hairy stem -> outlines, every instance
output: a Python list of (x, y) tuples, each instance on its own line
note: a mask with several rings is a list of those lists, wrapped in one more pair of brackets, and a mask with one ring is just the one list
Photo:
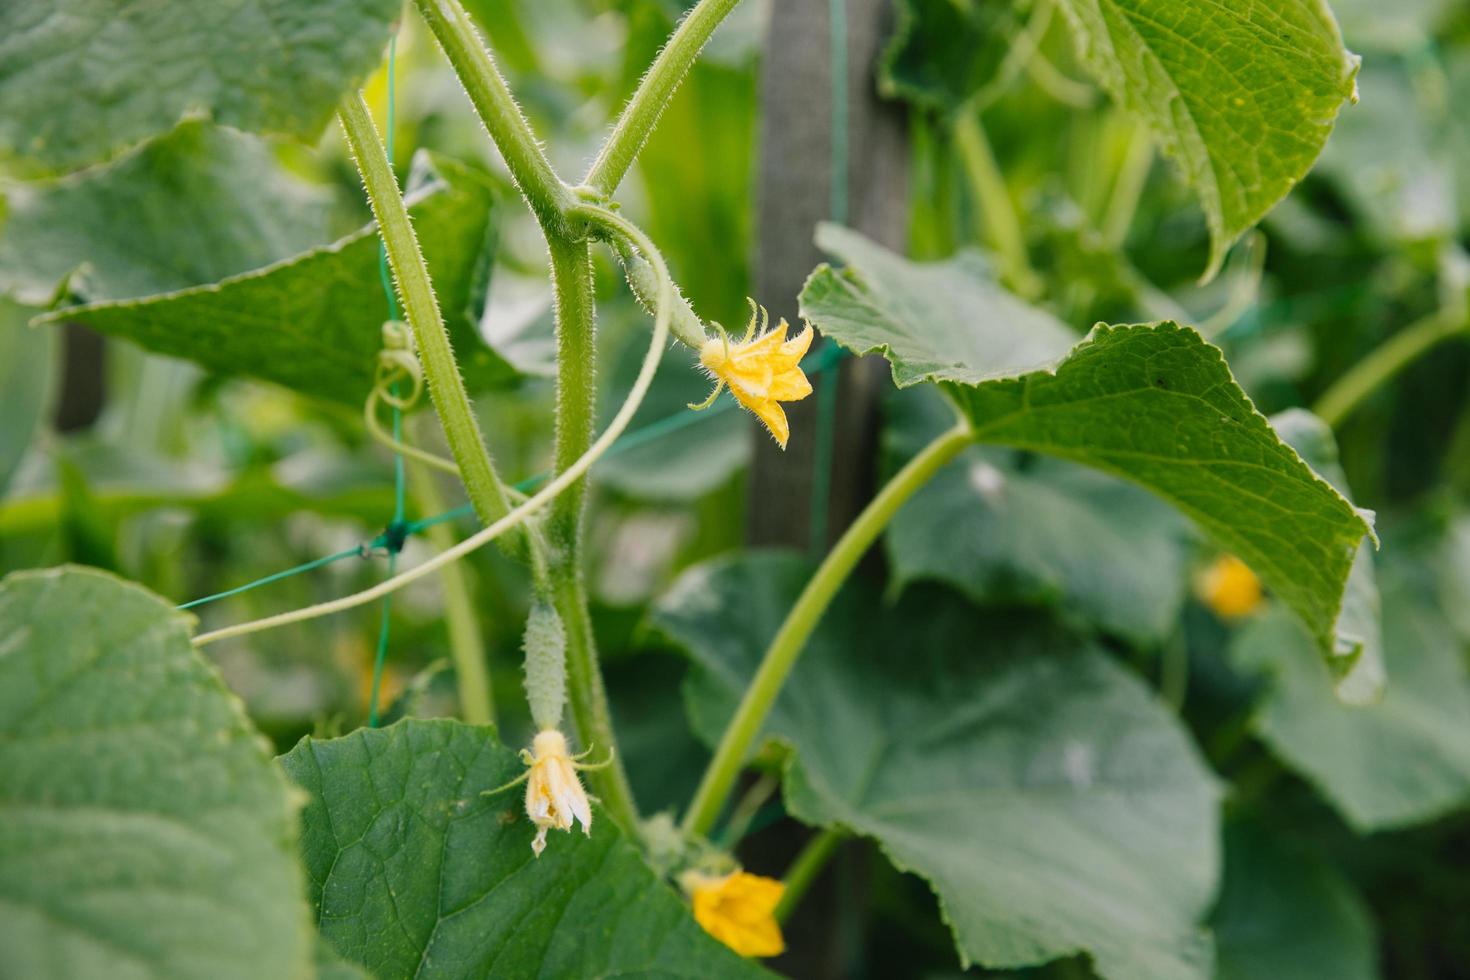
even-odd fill
[(389, 161), (361, 94), (355, 94), (342, 102), (338, 116), (365, 186), (416, 343), (429, 392), (467, 492), (481, 521), (487, 525), (505, 517), (509, 510), (507, 491), (495, 470), (472, 409), (458, 368), (421, 251)]
[(1392, 379), (1411, 363), (1442, 341), (1467, 332), (1468, 325), (1463, 316), (1439, 311), (1423, 318), (1393, 336), (1361, 360), (1329, 387), (1312, 410), (1331, 427), (1335, 429), (1372, 394)]
[(778, 922), (784, 923), (841, 844), (846, 840), (848, 835), (840, 829), (828, 828), (816, 834), (808, 840), (791, 864), (783, 881), (785, 888), (774, 914)]
[(902, 504), (971, 441), (968, 423), (962, 423), (934, 440), (885, 485), (838, 541), (804, 589), (775, 636), (723, 735), (682, 823), (687, 834), (706, 835), (716, 821), (756, 737), (805, 644), (845, 579)]
[[(554, 236), (548, 240), (555, 297), (557, 361), (555, 466), (559, 473), (584, 454), (591, 441), (595, 423), (595, 317), (590, 242), (567, 241)], [(567, 682), (570, 705), (583, 748), (616, 746), (616, 742), (590, 621), (580, 547), (586, 499), (586, 481), (581, 479), (566, 490), (552, 505), (547, 528), (550, 550), (551, 597), (567, 631)], [(589, 775), (608, 812), (625, 830), (636, 831), (637, 815), (621, 758), (615, 755), (612, 764)]]
[[(548, 241), (554, 290), (557, 361), (554, 468), (559, 473), (580, 456), (590, 444), (595, 423), (596, 398), (595, 359), (595, 316), (590, 242), (586, 241), (570, 242), (555, 238)], [(552, 507), (549, 529), (554, 566), (576, 565), (586, 491), (585, 483), (577, 483), (561, 496)]]
[(564, 212), (576, 200), (555, 173), (465, 9), (458, 0), (415, 0), (415, 5), (451, 63), (488, 132), (505, 161), (513, 180), (547, 233), (564, 230)]
[(981, 216), (988, 240), (1001, 259), (1003, 277), (1009, 287), (1023, 297), (1035, 297), (1041, 293), (1042, 283), (1031, 266), (1021, 225), (1014, 203), (981, 125), (978, 112), (971, 110), (960, 114), (954, 126), (954, 136), (966, 174), (981, 210)]
[[(739, 0), (700, 0), (679, 25), (646, 74), (623, 112), (584, 179), (584, 184), (596, 189), (602, 196), (611, 196), (637, 157), (662, 112), (715, 29), (737, 4)], [(421, 5), (431, 0), (417, 0)]]

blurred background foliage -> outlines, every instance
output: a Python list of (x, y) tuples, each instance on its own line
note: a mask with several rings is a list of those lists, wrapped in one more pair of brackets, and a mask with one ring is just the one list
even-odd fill
[[(911, 580), (937, 581), (986, 609), (1037, 608), (1099, 639), (1177, 709), (1227, 788), (1224, 881), (1214, 916), (1221, 977), (1469, 976), (1470, 716), (1470, 510), (1470, 344), (1439, 345), (1335, 426), (1341, 469), (1356, 503), (1377, 511), (1389, 693), (1382, 705), (1356, 711), (1335, 704), (1317, 662), (1271, 611), (1228, 623), (1195, 598), (1194, 577), (1213, 558), (1165, 507), (1107, 478), (1015, 452), (971, 451), (897, 519), (883, 549), (893, 595)], [(1403, 328), (1438, 310), (1465, 310), (1470, 280), (1470, 9), (1448, 0), (1333, 2), (1350, 49), (1362, 55), (1361, 103), (1344, 111), (1320, 164), (1202, 286), (1209, 234), (1192, 194), (1077, 65), (1067, 27), (1043, 0), (899, 0), (896, 34), (874, 76), (880, 92), (909, 105), (911, 255), (936, 260), (978, 246), (1009, 285), (1074, 327), (1172, 317), (1202, 326), (1265, 414), (1313, 404), (1345, 371)], [(136, 159), (46, 184), (5, 184), (0, 224), (0, 571), (74, 561), (111, 569), (182, 603), (374, 538), (392, 514), (390, 457), (364, 436), (357, 407), (205, 369), (67, 326), (66, 305), (151, 297), (260, 268), (352, 234), (368, 220), (356, 176), (335, 130), (315, 148), (186, 126)], [(648, 812), (686, 800), (706, 754), (678, 708), (685, 665), (646, 624), (647, 607), (687, 566), (741, 546), (753, 429), (743, 414), (723, 411), (662, 435), (598, 466), (589, 552), (596, 623), (631, 775)], [(446, 65), (411, 17), (398, 40), (397, 172), (424, 173), (421, 147), (471, 166), (492, 204), (469, 232), (457, 310), (486, 343), (476, 387), (482, 424), (504, 473), (528, 478), (549, 464), (551, 317), (543, 245)], [(750, 274), (758, 99), (762, 36), (769, 1), (748, 0), (721, 30), (676, 97), (620, 198), (663, 250), (697, 312), (728, 325), (743, 324)], [(559, 169), (578, 173), (684, 8), (674, 0), (471, 0), (471, 8)], [(804, 976), (940, 976), (960, 972), (952, 944), (925, 884), (893, 870), (874, 847), (850, 844), (788, 933), (793, 951), (773, 966)], [(285, 750), (302, 734), (346, 732), (365, 718), (377, 614), (325, 618), (208, 649), (259, 725)], [(398, 715), (456, 711), (438, 584), (428, 579), (394, 602), (386, 692)], [(518, 651), (528, 595), (519, 566), (489, 548), (467, 563), (500, 722), (511, 745), (526, 733)], [(381, 560), (344, 561), (198, 609), (206, 627), (253, 618), (363, 588), (383, 576)], [(604, 256), (599, 262), (601, 372), (609, 414), (636, 370), (647, 322)], [(775, 800), (756, 800), (741, 852), (755, 870), (776, 874), (804, 836)], [(892, 394), (877, 468), (894, 469), (936, 424), (932, 391)], [(636, 424), (677, 416), (706, 386), (674, 350)], [(1021, 249), (1007, 245), (984, 204), (988, 153), (1020, 217)], [(411, 481), (410, 511), (421, 517), (463, 502), (455, 486)], [(946, 501), (976, 516), (947, 554), (927, 544)], [(1088, 976), (1081, 958), (1028, 971), (1039, 976)], [(366, 88), (381, 121), (387, 80), (380, 71)], [(422, 442), (437, 444), (430, 417), (409, 420)], [(64, 311), (37, 330), (23, 324), (56, 305)], [(413, 538), (404, 560), (418, 562), (430, 545)], [(297, 296), (317, 279), (272, 285)], [(1026, 533), (1061, 522), (1069, 534)]]

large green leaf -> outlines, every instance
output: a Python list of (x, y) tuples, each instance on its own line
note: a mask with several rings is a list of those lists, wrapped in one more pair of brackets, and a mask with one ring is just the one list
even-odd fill
[[(965, 270), (952, 263), (925, 265), (906, 261), (852, 235), (823, 228), (817, 240), (853, 262), (844, 275), (822, 265), (811, 276), (802, 294), (802, 313), (826, 335), (857, 353), (883, 351), (900, 386), (936, 380), (970, 423), (977, 441), (1044, 453), (1096, 468), (1138, 484), (1174, 504), (1225, 549), (1239, 556), (1303, 618), (1327, 657), (1356, 657), (1361, 645), (1334, 635), (1345, 584), (1369, 522), (1279, 438), (1235, 382), (1220, 352), (1192, 329), (1170, 322), (1124, 326), (1099, 325), (1060, 359), (1041, 362), (1064, 340), (1065, 330), (1040, 313), (1018, 320), (1011, 310), (1027, 308), (992, 284), (967, 290)], [(984, 287), (1005, 298), (990, 303)]]
[(1460, 640), (1422, 583), (1389, 566), (1383, 574), (1383, 633), (1387, 684), (1381, 702), (1368, 706), (1350, 706), (1333, 697), (1325, 665), (1308, 655), (1312, 642), (1297, 621), (1275, 609), (1240, 631), (1231, 647), (1231, 657), (1240, 667), (1268, 675), (1268, 686), (1252, 720), (1253, 728), (1282, 760), (1312, 782), (1358, 831), (1369, 831), (1427, 821), (1470, 802), (1470, 689)]
[(800, 299), (801, 314), (827, 335), (857, 353), (883, 353), (892, 364), (895, 382), (902, 388), (922, 380), (950, 380), (972, 384), (1049, 364), (1076, 343), (1076, 333), (1048, 314), (1021, 301), (996, 283), (980, 255), (969, 251), (944, 262), (915, 264), (843, 226), (824, 223), (817, 228), (817, 245), (848, 264), (848, 275), (842, 276), (827, 266), (820, 266), (805, 283)]
[(581, 977), (635, 975), (711, 978), (767, 975), (705, 934), (669, 887), (657, 880), (635, 849), (599, 811), (591, 835), (555, 832), (539, 860), (530, 850), (533, 829), (523, 812), (523, 790), (487, 797), (481, 791), (497, 788), (525, 771), (515, 752), (498, 743), (492, 729), (447, 721), (406, 720), (384, 729), (364, 730), (333, 740), (305, 739), (280, 760), (288, 775), (307, 792), (302, 849), (321, 932), (343, 956), (382, 977)]
[[(316, 396), (360, 406), (372, 388), (386, 311), (380, 279), (376, 227), (371, 225), (331, 245), (315, 248), (259, 269), (178, 291), (137, 299), (96, 302), (55, 311), (39, 322), (77, 321), (108, 334), (129, 339), (154, 352), (187, 358), (223, 375), (247, 375), (279, 383)], [(514, 373), (479, 337), (476, 313), (495, 187), (479, 172), (446, 158), (422, 156), (417, 191), (409, 195), (410, 208), (463, 374), (473, 388), (504, 382)]]
[[(985, 616), (947, 592), (911, 589), (893, 609), (857, 584), (836, 599), (784, 687), (763, 733), (795, 749), (784, 779), (788, 808), (804, 822), (842, 826), (877, 840), (896, 865), (926, 877), (938, 894), (963, 960), (994, 966), (1020, 966), (1087, 951), (1105, 977), (1139, 980), (1209, 976), (1210, 941), (1196, 925), (1210, 903), (1217, 871), (1217, 787), (1179, 723), (1139, 682), (1100, 653), (1038, 620)], [(688, 651), (695, 665), (687, 698), (697, 733), (713, 742), (731, 715), (772, 636), (811, 572), (806, 563), (781, 555), (756, 555), (698, 565), (677, 582), (654, 612), (658, 628)]]
[(189, 123), (112, 165), (41, 185), (12, 185), (5, 191), (7, 209), (0, 217), (0, 289), (32, 305), (48, 305), (60, 288), (72, 302), (117, 300), (173, 291), (209, 283), (268, 264), (327, 240), (327, 199), (322, 190), (286, 174), (276, 162), (267, 142), (202, 123)]
[(1155, 498), (1104, 474), (1060, 461), (974, 449), (938, 473), (895, 515), (885, 538), (894, 574), (900, 584), (919, 579), (941, 580), (981, 602), (1057, 603), (1063, 616), (1100, 627), (1139, 644), (1160, 644), (1168, 637), (1182, 605), (1188, 578), (1178, 519)]
[(1161, 147), (1179, 166), (1201, 202), (1211, 233), (1212, 248), (1207, 277), (1217, 271), (1230, 244), (1265, 214), (1305, 175), (1323, 148), (1342, 103), (1353, 97), (1357, 59), (1344, 49), (1338, 27), (1324, 0), (1274, 0), (1270, 3), (1220, 2), (1216, 0), (1057, 0), (1074, 29), (1081, 61), (1123, 107), (1148, 126)]
[[(1337, 640), (1348, 653), (1327, 662), (1334, 677), (1337, 698), (1348, 704), (1363, 705), (1375, 703), (1382, 695), (1386, 680), (1383, 656), (1380, 595), (1377, 586), (1371, 543), (1365, 539), (1359, 546), (1344, 590), (1342, 610), (1337, 621)], [(1292, 409), (1274, 416), (1270, 422), (1283, 440), (1293, 447), (1314, 470), (1345, 495), (1349, 492), (1345, 475), (1339, 462), (1336, 443), (1330, 426), (1306, 410)]]
[[(1133, 486), (1085, 467), (1028, 453), (975, 448), (939, 472), (899, 510), (884, 533), (893, 579), (899, 588), (914, 580), (940, 580), (982, 604), (1018, 603), (1055, 605), (1063, 618), (1143, 644), (1161, 645), (1173, 630), (1190, 580), (1186, 566), (1187, 524), (1169, 506)], [(943, 395), (929, 385), (894, 391), (885, 401), (883, 443), (887, 464), (895, 470), (952, 423), (953, 412)]]
[[(687, 412), (687, 405), (704, 401), (711, 385), (702, 371), (691, 370), (696, 360), (686, 348), (678, 344), (665, 352), (660, 370), (634, 418), (631, 429), (614, 450), (599, 460), (592, 472), (594, 482), (637, 500), (672, 503), (693, 501), (725, 484), (748, 462), (754, 448), (748, 424), (728, 393), (703, 415)], [(640, 329), (615, 361), (602, 410), (609, 419), (621, 405), (646, 352), (646, 330)]]
[(1255, 825), (1234, 824), (1225, 833), (1225, 871), (1221, 892), (1212, 920), (1217, 949), (1216, 980), (1317, 980), (1374, 980), (1378, 976), (1372, 919), (1361, 898), (1337, 870), (1314, 856), (1286, 846)]
[(62, 172), (100, 161), (139, 141), (168, 130), (186, 116), (205, 115), (233, 128), (313, 138), (326, 126), (339, 99), (378, 62), (392, 22), (400, 13), (400, 0), (212, 0), (208, 3), (146, 2), (120, 5), (112, 0), (53, 0), (43, 3), (11, 2), (0, 5), (0, 159), (16, 158), (27, 171)]
[(294, 850), (293, 808), (288, 787), (233, 696), (189, 643), (190, 618), (138, 587), (93, 570), (58, 569), (13, 574), (0, 583), (0, 901), (0, 939), (6, 976), (144, 978), (199, 977), (277, 980), (309, 976), (312, 953), (302, 877)]

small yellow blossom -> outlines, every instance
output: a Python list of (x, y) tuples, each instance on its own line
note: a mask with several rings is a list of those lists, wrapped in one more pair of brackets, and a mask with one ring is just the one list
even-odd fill
[(779, 955), (786, 947), (774, 913), (784, 891), (784, 885), (779, 881), (737, 870), (721, 877), (691, 872), (684, 875), (681, 883), (690, 895), (695, 918), (706, 931), (743, 957), (767, 957)]
[(556, 729), (546, 729), (536, 734), (528, 762), (529, 766), (526, 795), (526, 812), (537, 828), (537, 834), (532, 843), (533, 852), (538, 856), (544, 850), (547, 831), (552, 828), (570, 831), (576, 819), (580, 821), (585, 833), (590, 836), (591, 814), (588, 798), (577, 774), (578, 764), (569, 754), (565, 737)]
[(720, 336), (706, 341), (700, 353), (700, 363), (717, 383), (713, 393), (703, 404), (691, 408), (703, 408), (711, 404), (723, 386), (728, 384), (739, 403), (758, 417), (784, 450), (789, 437), (789, 424), (780, 402), (802, 400), (814, 390), (799, 365), (813, 338), (813, 331), (808, 325), (794, 338), (786, 340), (788, 325), (783, 318), (774, 329), (767, 329), (769, 324), (767, 312), (760, 308), (760, 332), (756, 330), (757, 316), (752, 302), (752, 314), (744, 339), (734, 345), (721, 328)]
[(1245, 563), (1233, 555), (1226, 554), (1220, 557), (1200, 575), (1197, 586), (1197, 592), (1201, 600), (1217, 615), (1225, 619), (1239, 619), (1249, 616), (1259, 608), (1263, 601), (1262, 588), (1257, 577)]

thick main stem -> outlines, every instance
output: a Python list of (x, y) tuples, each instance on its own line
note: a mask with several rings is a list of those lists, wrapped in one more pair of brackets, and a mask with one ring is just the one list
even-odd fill
[[(611, 749), (616, 744), (588, 609), (580, 546), (586, 499), (586, 479), (569, 486), (552, 505), (547, 523), (552, 599), (566, 628), (568, 698), (583, 748)], [(569, 242), (553, 235), (548, 239), (555, 298), (557, 357), (555, 468), (559, 473), (585, 454), (595, 428), (595, 316), (590, 242)], [(636, 831), (637, 811), (621, 758), (614, 757), (612, 764), (589, 775), (607, 811), (625, 830)]]
[(415, 5), (452, 65), (489, 134), (505, 161), (514, 181), (548, 234), (564, 229), (564, 211), (575, 203), (574, 197), (556, 175), (485, 45), (459, 0), (415, 0)]
[(968, 423), (962, 423), (934, 440), (885, 485), (842, 536), (808, 583), (777, 632), (718, 745), (682, 824), (686, 833), (706, 835), (714, 825), (761, 728), (805, 644), (845, 579), (902, 504), (971, 441)]
[(459, 372), (421, 250), (386, 153), (360, 93), (343, 100), (338, 117), (359, 170), (386, 249), (388, 260), (397, 282), (408, 322), (413, 332), (431, 398), (469, 496), (481, 521), (487, 526), (504, 517), (510, 509), (505, 487), (496, 473)]
[(1458, 334), (1465, 334), (1468, 326), (1463, 317), (1440, 311), (1423, 318), (1392, 337), (1356, 364), (1325, 392), (1314, 407), (1314, 412), (1332, 428), (1337, 428), (1362, 402), (1415, 360), (1439, 343)]
[[(673, 94), (717, 26), (734, 8), (739, 0), (700, 0), (679, 25), (643, 79), (585, 177), (583, 183), (610, 197), (630, 168)], [(422, 5), (432, 0), (417, 0)]]

